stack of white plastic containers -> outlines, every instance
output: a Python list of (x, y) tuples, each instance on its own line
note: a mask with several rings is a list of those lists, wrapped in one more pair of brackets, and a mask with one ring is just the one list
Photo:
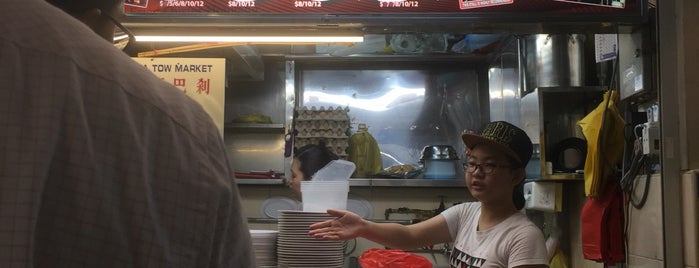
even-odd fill
[(311, 267), (338, 268), (343, 267), (344, 259), (343, 242), (316, 239), (308, 235), (310, 225), (319, 222), (333, 219), (333, 217), (326, 213), (326, 209), (346, 209), (349, 189), (349, 178), (354, 171), (355, 167), (354, 163), (343, 160), (334, 160), (313, 175), (311, 180), (301, 182), (303, 211), (284, 210), (280, 211), (278, 225), (279, 234), (277, 242), (277, 254), (278, 268), (307, 268)]
[(278, 231), (274, 230), (250, 230), (252, 241), (254, 251), (258, 267), (259, 268), (277, 268), (276, 243), (277, 243)]

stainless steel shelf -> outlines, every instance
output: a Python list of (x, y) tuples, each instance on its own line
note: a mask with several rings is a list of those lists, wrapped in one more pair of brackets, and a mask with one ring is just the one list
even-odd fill
[(285, 185), (285, 180), (283, 179), (252, 179), (236, 178), (235, 180), (237, 184), (256, 185)]
[(350, 180), (350, 186), (379, 187), (465, 187), (466, 185), (464, 179), (393, 179), (388, 179), (374, 178), (370, 179), (354, 178)]
[[(350, 181), (350, 187), (465, 187), (466, 185), (464, 179), (391, 179), (369, 178), (352, 178)], [(285, 179), (236, 179), (237, 184), (246, 185), (285, 185)]]
[[(257, 223), (270, 224), (274, 224), (278, 223), (278, 219), (276, 218), (257, 218), (252, 217), (248, 218), (248, 223)], [(400, 224), (405, 225), (411, 224), (411, 220), (395, 220), (375, 219), (366, 219), (373, 222), (382, 223), (396, 223)]]
[(575, 173), (557, 173), (549, 175), (544, 175), (540, 178), (534, 179), (527, 179), (526, 182), (538, 181), (545, 182), (556, 182), (577, 181), (582, 181), (584, 180), (584, 176), (583, 174)]
[(225, 125), (225, 129), (230, 130), (237, 132), (244, 132), (248, 133), (252, 132), (257, 133), (284, 133), (284, 124), (260, 124), (238, 123), (229, 123)]

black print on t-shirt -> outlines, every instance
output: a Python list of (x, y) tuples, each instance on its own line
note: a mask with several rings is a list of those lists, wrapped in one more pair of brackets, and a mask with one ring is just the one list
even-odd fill
[(462, 268), (480, 268), (486, 260), (484, 259), (471, 256), (463, 252), (456, 248), (454, 248), (450, 257), (450, 263), (451, 267)]

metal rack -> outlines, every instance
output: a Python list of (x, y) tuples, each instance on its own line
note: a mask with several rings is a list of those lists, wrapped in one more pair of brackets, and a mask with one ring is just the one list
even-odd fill
[[(393, 179), (371, 178), (352, 178), (350, 181), (350, 187), (431, 187), (435, 188), (444, 187), (466, 187), (466, 182), (462, 179)], [(236, 179), (236, 183), (242, 185), (286, 185), (286, 179)]]

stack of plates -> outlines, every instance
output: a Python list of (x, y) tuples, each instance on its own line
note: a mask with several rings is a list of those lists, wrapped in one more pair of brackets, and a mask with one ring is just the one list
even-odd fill
[(278, 231), (274, 230), (250, 230), (251, 234), (253, 247), (257, 262), (258, 268), (277, 268), (276, 251), (276, 242), (278, 235)]
[(329, 241), (316, 239), (308, 235), (309, 225), (322, 221), (335, 218), (323, 212), (310, 212), (286, 210), (280, 211), (278, 225), (279, 233), (277, 241), (277, 255), (278, 267), (283, 268), (297, 268), (318, 267), (331, 268), (333, 267), (342, 268), (344, 259), (343, 255), (344, 251), (342, 241)]

